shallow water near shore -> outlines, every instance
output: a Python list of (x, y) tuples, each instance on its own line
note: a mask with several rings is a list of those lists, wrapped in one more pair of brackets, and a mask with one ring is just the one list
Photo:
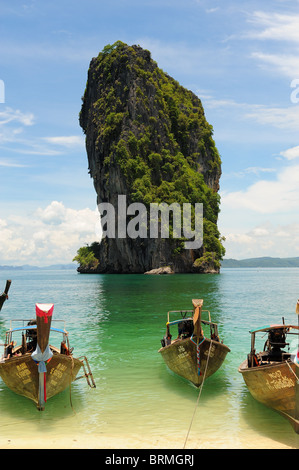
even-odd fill
[[(3, 342), (10, 319), (35, 317), (35, 302), (54, 302), (53, 319), (65, 320), (75, 356), (87, 355), (97, 385), (97, 389), (90, 389), (84, 379), (74, 382), (71, 388), (47, 401), (45, 412), (38, 412), (32, 402), (11, 392), (0, 378), (0, 447), (55, 448), (160, 448), (183, 449), (195, 408), (195, 414), (185, 448), (299, 448), (299, 438), (285, 418), (255, 401), (248, 392), (238, 368), (250, 350), (250, 329), (264, 324), (280, 322), (283, 315), (286, 322), (298, 324), (295, 307), (298, 296), (299, 269), (278, 269), (223, 269), (220, 275), (183, 275), (161, 276), (131, 275), (79, 275), (76, 270), (38, 271), (13, 270), (1, 271), (1, 284), (4, 289), (6, 279), (12, 279), (9, 297), (0, 314), (0, 335)], [(204, 308), (211, 312), (212, 320), (218, 323), (220, 337), (231, 350), (220, 370), (205, 382), (197, 405), (199, 390), (168, 370), (158, 352), (167, 317), (167, 310), (192, 309), (191, 298), (204, 298)], [(291, 350), (297, 346), (291, 343)]]

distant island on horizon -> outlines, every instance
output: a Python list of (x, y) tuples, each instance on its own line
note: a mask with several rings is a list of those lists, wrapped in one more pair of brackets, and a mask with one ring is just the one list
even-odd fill
[[(251, 258), (239, 260), (230, 258), (221, 260), (221, 267), (223, 268), (290, 268), (294, 268), (299, 267), (299, 257), (282, 258), (272, 257), (258, 257), (256, 258)], [(0, 271), (5, 270), (56, 270), (77, 269), (77, 265), (75, 263), (71, 263), (65, 264), (61, 263), (47, 266), (21, 265), (0, 265)]]
[(221, 262), (221, 267), (224, 268), (284, 268), (282, 267), (294, 268), (299, 267), (299, 257), (280, 258), (276, 257), (258, 257), (256, 258), (251, 258), (239, 260), (235, 259), (223, 259)]
[(73, 263), (69, 263), (67, 264), (57, 264), (46, 266), (41, 266), (27, 265), (29, 264), (23, 265), (0, 265), (0, 271), (5, 270), (60, 270), (73, 269), (77, 269), (77, 266)]

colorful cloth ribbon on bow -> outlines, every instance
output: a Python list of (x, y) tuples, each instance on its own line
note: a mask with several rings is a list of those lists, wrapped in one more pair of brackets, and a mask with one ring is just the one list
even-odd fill
[(200, 346), (204, 341), (206, 339), (204, 336), (200, 343), (196, 343), (193, 339), (193, 334), (190, 338), (191, 341), (196, 345), (197, 351), (197, 362), (198, 372), (198, 376), (202, 375), (201, 374), (200, 365)]
[(47, 373), (46, 365), (51, 359), (54, 353), (50, 349), (49, 344), (43, 353), (41, 351), (39, 345), (37, 345), (36, 349), (31, 355), (32, 358), (36, 363), (38, 367), (39, 379), (39, 404), (42, 408), (47, 400), (46, 395), (46, 371)]

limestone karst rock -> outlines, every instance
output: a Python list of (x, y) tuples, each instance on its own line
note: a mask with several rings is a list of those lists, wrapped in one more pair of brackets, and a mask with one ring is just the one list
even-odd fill
[[(220, 200), (218, 194), (221, 171), (221, 161), (212, 136), (212, 128), (206, 120), (200, 99), (159, 68), (149, 52), (138, 46), (129, 46), (119, 41), (113, 45), (105, 47), (99, 55), (91, 60), (80, 116), (80, 124), (86, 136), (86, 146), (90, 174), (93, 179), (98, 204), (108, 202), (115, 207), (117, 225), (118, 195), (126, 195), (127, 206), (135, 202), (143, 203), (148, 208), (151, 203), (191, 203), (203, 203), (204, 219), (204, 241), (202, 247), (195, 249), (184, 249), (184, 237), (154, 238), (141, 238), (119, 237), (116, 225), (115, 238), (107, 237), (102, 240), (97, 255), (99, 262), (95, 272), (122, 273), (141, 273), (169, 265), (174, 272), (219, 272), (219, 261), (225, 252), (217, 226)], [(84, 265), (78, 270), (84, 273)]]

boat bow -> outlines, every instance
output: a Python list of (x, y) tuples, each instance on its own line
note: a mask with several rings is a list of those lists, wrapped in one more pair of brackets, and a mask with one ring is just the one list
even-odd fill
[(39, 376), (39, 401), (38, 405), (41, 410), (43, 410), (47, 399), (46, 394), (46, 374), (47, 372), (46, 363), (50, 361), (53, 355), (49, 345), (49, 337), (54, 306), (54, 304), (36, 304), (36, 312), (37, 334), (37, 345), (35, 350), (31, 356), (33, 360), (37, 363)]

